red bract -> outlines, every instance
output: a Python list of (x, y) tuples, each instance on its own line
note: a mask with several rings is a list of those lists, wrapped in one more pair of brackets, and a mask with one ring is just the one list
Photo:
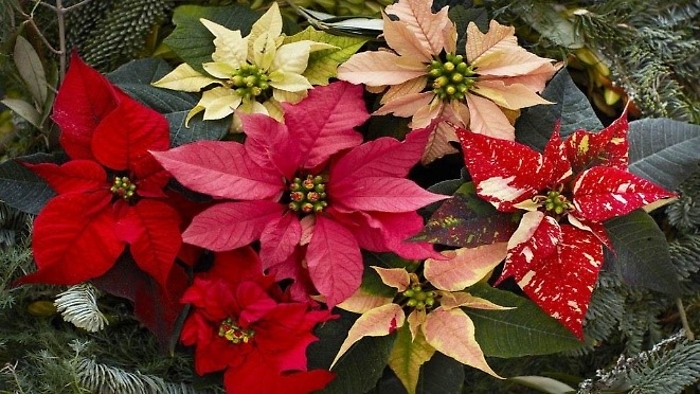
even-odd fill
[(308, 276), (317, 290), (331, 307), (349, 297), (360, 285), (363, 268), (360, 248), (378, 252), (391, 251), (407, 258), (423, 258), (431, 256), (432, 248), (427, 244), (403, 242), (422, 228), (423, 222), (415, 210), (445, 197), (429, 193), (404, 177), (420, 158), (431, 130), (425, 129), (413, 131), (403, 143), (388, 137), (362, 144), (362, 135), (352, 129), (368, 119), (360, 87), (341, 82), (311, 90), (309, 97), (296, 105), (285, 105), (285, 124), (263, 115), (240, 115), (247, 138), (245, 144), (230, 142), (200, 142), (153, 154), (175, 178), (190, 189), (216, 197), (238, 201), (220, 203), (197, 215), (182, 236), (185, 242), (216, 251), (232, 250), (260, 239), (263, 268), (274, 271), (278, 279), (293, 277), (295, 295), (306, 280), (301, 265), (308, 267)]
[(51, 186), (58, 195), (49, 201), (35, 221), (33, 236), (33, 249), (38, 271), (20, 279), (21, 283), (46, 283), (68, 285), (83, 282), (100, 276), (110, 269), (129, 243), (131, 254), (138, 266), (164, 286), (181, 244), (179, 213), (161, 199), (165, 196), (162, 190), (170, 177), (147, 151), (152, 150), (166, 150), (169, 146), (169, 126), (162, 115), (140, 104), (109, 83), (101, 74), (86, 65), (74, 53), (65, 81), (58, 93), (55, 104), (53, 118), (61, 129), (60, 142), (71, 160), (61, 165), (44, 163), (28, 166)]
[(335, 317), (325, 310), (309, 310), (309, 304), (300, 302), (284, 302), (273, 277), (262, 275), (262, 267), (256, 254), (249, 247), (216, 254), (213, 269), (195, 277), (193, 285), (185, 292), (181, 302), (193, 304), (193, 311), (184, 324), (181, 336), (182, 343), (195, 346), (195, 367), (198, 375), (224, 370), (224, 382), (228, 393), (271, 393), (282, 392), (305, 393), (321, 389), (333, 379), (334, 374), (324, 370), (307, 371), (306, 347), (317, 339), (312, 333), (314, 326)]
[(598, 134), (578, 130), (566, 141), (561, 141), (557, 124), (543, 154), (519, 143), (492, 138), (462, 130), (458, 131), (467, 167), (476, 186), (477, 194), (494, 205), (498, 210), (506, 212), (525, 211), (518, 228), (509, 241), (505, 266), (499, 282), (513, 276), (518, 284), (536, 303), (580, 338), (582, 338), (582, 325), (603, 259), (603, 245), (611, 247), (603, 222), (614, 217), (622, 216), (657, 200), (675, 195), (648, 181), (627, 172), (627, 121), (622, 117)]

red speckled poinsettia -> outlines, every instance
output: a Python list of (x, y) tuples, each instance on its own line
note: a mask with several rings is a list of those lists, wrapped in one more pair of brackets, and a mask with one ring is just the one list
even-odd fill
[(79, 283), (101, 276), (113, 266), (128, 244), (130, 252), (138, 266), (161, 284), (165, 284), (181, 244), (179, 226), (180, 220), (177, 211), (165, 202), (162, 189), (170, 177), (147, 151), (152, 150), (164, 150), (169, 148), (169, 129), (166, 119), (160, 114), (138, 103), (107, 81), (105, 77), (86, 65), (74, 53), (65, 81), (58, 92), (52, 117), (61, 129), (60, 143), (71, 160), (61, 165), (45, 163), (27, 166), (45, 180), (58, 195), (50, 200), (37, 217), (33, 232), (33, 249), (38, 271), (20, 279), (20, 283), (45, 283), (67, 285)]
[(402, 142), (392, 138), (382, 138), (362, 144), (362, 135), (353, 129), (368, 118), (360, 87), (338, 82), (311, 91), (306, 99), (295, 105), (285, 105), (285, 124), (280, 123), (269, 117), (257, 114), (240, 116), (247, 136), (245, 144), (230, 142), (199, 142), (181, 146), (166, 152), (155, 152), (154, 156), (179, 181), (190, 189), (219, 198), (238, 200), (219, 203), (197, 215), (183, 234), (183, 241), (215, 251), (232, 250), (260, 239), (263, 269), (274, 271), (277, 279), (293, 278), (295, 294), (314, 289), (298, 289), (298, 285), (310, 282), (331, 307), (349, 297), (360, 285), (363, 269), (360, 248), (381, 252), (391, 251), (407, 258), (425, 258), (433, 255), (430, 244), (403, 242), (422, 228), (424, 222), (415, 210), (446, 197), (427, 192), (405, 177), (420, 158), (430, 132), (427, 128), (414, 131)]
[(307, 371), (306, 347), (317, 339), (312, 332), (315, 326), (334, 317), (328, 310), (309, 310), (309, 304), (304, 302), (286, 302), (273, 277), (262, 275), (262, 268), (257, 255), (249, 247), (216, 254), (212, 269), (196, 276), (192, 285), (184, 294), (181, 302), (193, 304), (193, 312), (185, 321), (181, 335), (182, 342), (187, 345), (195, 345), (195, 367), (198, 375), (224, 370), (224, 381), (227, 393), (306, 393), (322, 389), (333, 379), (334, 374), (325, 370)]
[(500, 281), (513, 276), (520, 287), (543, 309), (582, 339), (582, 325), (603, 259), (603, 245), (611, 247), (607, 233), (602, 223), (609, 219), (628, 214), (633, 210), (675, 195), (644, 179), (627, 172), (627, 122), (624, 116), (598, 134), (579, 130), (566, 141), (561, 141), (557, 124), (543, 154), (519, 143), (495, 139), (463, 130), (457, 131), (464, 150), (465, 163), (477, 188), (477, 194), (503, 212), (525, 211), (519, 226), (509, 241), (505, 265)]

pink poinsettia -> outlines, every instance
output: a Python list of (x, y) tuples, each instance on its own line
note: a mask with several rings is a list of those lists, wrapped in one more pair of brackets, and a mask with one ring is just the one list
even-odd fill
[[(511, 111), (549, 102), (537, 95), (556, 71), (551, 59), (538, 57), (518, 45), (513, 28), (491, 20), (488, 32), (484, 35), (472, 21), (467, 28), (465, 56), (457, 55), (457, 34), (455, 26), (448, 17), (448, 7), (444, 7), (435, 15), (431, 10), (431, 2), (420, 0), (402, 0), (385, 8), (383, 37), (394, 52), (386, 51), (365, 52), (354, 55), (338, 68), (338, 78), (357, 84), (366, 84), (371, 91), (381, 91), (388, 87), (381, 100), (383, 106), (374, 113), (380, 115), (392, 113), (397, 116), (412, 117), (410, 127), (414, 129), (426, 127), (435, 119), (442, 119), (482, 134), (510, 140), (514, 140), (514, 129), (503, 109)], [(445, 123), (440, 123), (431, 137), (423, 156), (423, 162), (427, 163), (447, 154), (457, 152), (448, 142), (458, 141), (453, 129)]]
[(184, 345), (195, 345), (195, 369), (199, 375), (223, 370), (226, 393), (274, 393), (281, 392), (301, 394), (323, 389), (335, 376), (327, 370), (307, 370), (306, 347), (317, 339), (313, 334), (313, 327), (334, 317), (328, 310), (309, 310), (309, 304), (285, 300), (273, 277), (263, 275), (260, 260), (251, 248), (244, 248), (233, 251), (219, 253), (215, 256), (213, 269), (195, 276), (194, 283), (186, 290), (181, 302), (192, 304), (193, 309), (183, 326), (181, 338)]
[(216, 251), (232, 250), (258, 240), (264, 269), (273, 271), (278, 279), (294, 278), (294, 294), (309, 293), (314, 289), (299, 289), (305, 284), (312, 284), (331, 307), (347, 298), (360, 285), (363, 268), (360, 248), (375, 251), (391, 251), (408, 258), (425, 258), (432, 254), (429, 244), (403, 242), (422, 228), (423, 222), (415, 210), (445, 197), (427, 192), (405, 177), (419, 159), (430, 130), (415, 131), (403, 143), (388, 137), (362, 144), (362, 135), (353, 129), (368, 118), (360, 87), (341, 82), (311, 90), (307, 99), (295, 105), (285, 105), (285, 124), (260, 114), (240, 115), (247, 138), (245, 144), (230, 142), (201, 142), (185, 145), (166, 152), (153, 152), (157, 159), (173, 176), (190, 189), (222, 199), (236, 200), (216, 204), (195, 217), (183, 235), (185, 242)]
[(513, 276), (520, 287), (544, 310), (581, 338), (583, 321), (603, 260), (603, 246), (612, 247), (602, 222), (612, 218), (625, 215), (638, 208), (675, 195), (650, 182), (627, 172), (627, 120), (623, 117), (598, 134), (579, 130), (566, 141), (561, 141), (557, 124), (543, 154), (519, 143), (496, 139), (462, 130), (457, 131), (464, 151), (465, 163), (477, 188), (477, 194), (503, 212), (525, 211), (518, 228), (509, 240), (505, 266), (499, 281)]
[(164, 199), (163, 188), (170, 177), (147, 151), (152, 150), (164, 150), (169, 148), (169, 127), (165, 117), (153, 110), (140, 104), (111, 84), (105, 77), (86, 65), (74, 54), (65, 80), (58, 93), (54, 107), (53, 118), (61, 129), (60, 143), (71, 160), (61, 165), (45, 163), (26, 166), (46, 180), (58, 195), (50, 200), (37, 217), (33, 233), (33, 251), (38, 271), (21, 279), (19, 283), (46, 283), (68, 285), (82, 282), (101, 276), (113, 266), (128, 244), (130, 253), (139, 267), (165, 286), (181, 244), (179, 215)]

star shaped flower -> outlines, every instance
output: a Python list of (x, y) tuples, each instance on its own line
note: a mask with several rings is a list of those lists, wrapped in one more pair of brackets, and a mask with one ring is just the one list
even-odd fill
[[(432, 14), (430, 2), (419, 0), (401, 0), (385, 9), (383, 38), (393, 51), (369, 51), (355, 55), (338, 68), (338, 78), (357, 84), (365, 84), (373, 91), (381, 91), (388, 87), (381, 100), (382, 106), (374, 114), (379, 115), (392, 113), (397, 116), (412, 117), (411, 129), (425, 128), (435, 119), (445, 120), (478, 133), (509, 140), (514, 140), (514, 129), (503, 110), (514, 110), (548, 102), (537, 95), (556, 70), (551, 60), (534, 55), (518, 45), (513, 28), (491, 20), (488, 32), (484, 35), (472, 21), (467, 28), (466, 56), (457, 54), (457, 34), (455, 26), (448, 17), (448, 7), (444, 7), (436, 14)], [(447, 154), (457, 152), (448, 142), (458, 140), (453, 129), (445, 123), (440, 123), (431, 137), (422, 160), (427, 163)]]
[(520, 224), (508, 243), (508, 251), (503, 272), (499, 281), (513, 276), (520, 287), (544, 310), (581, 338), (583, 321), (603, 260), (603, 246), (612, 247), (602, 222), (675, 195), (647, 180), (627, 172), (627, 122), (624, 113), (622, 118), (598, 134), (579, 130), (566, 141), (561, 141), (557, 124), (543, 154), (516, 142), (501, 140), (463, 130), (457, 131), (464, 151), (465, 162), (475, 184), (478, 195), (503, 212), (524, 212)]
[(194, 283), (186, 290), (181, 302), (191, 304), (193, 308), (183, 326), (181, 337), (183, 344), (195, 346), (195, 369), (199, 375), (224, 370), (224, 384), (228, 393), (241, 393), (260, 392), (264, 393), (285, 392), (303, 394), (322, 389), (333, 379), (334, 374), (324, 370), (307, 370), (306, 347), (318, 339), (312, 334), (315, 326), (334, 317), (328, 310), (311, 310), (308, 303), (287, 301), (273, 278), (262, 274), (261, 264), (255, 252), (248, 247), (215, 255), (213, 269), (195, 276)]
[[(407, 325), (410, 332), (412, 349), (421, 349), (411, 353), (417, 357), (421, 354), (425, 354), (423, 362), (427, 361), (436, 350), (460, 362), (500, 378), (488, 365), (481, 349), (474, 336), (475, 328), (471, 319), (462, 307), (479, 309), (496, 310), (510, 309), (495, 304), (485, 299), (471, 295), (466, 288), (477, 283), (504, 259), (506, 243), (496, 243), (475, 248), (443, 252), (444, 259), (428, 259), (415, 273), (403, 268), (391, 268), (373, 267), (385, 285), (396, 289), (395, 296), (382, 296), (366, 292), (361, 288), (338, 307), (361, 315), (350, 329), (330, 368), (358, 341), (364, 337), (389, 335)], [(418, 374), (418, 370), (405, 375), (399, 373), (399, 377), (409, 392), (415, 392)], [(413, 368), (419, 369), (422, 362), (412, 364)]]
[(61, 165), (45, 163), (26, 166), (46, 180), (58, 195), (50, 200), (36, 218), (33, 234), (33, 249), (38, 271), (20, 279), (20, 283), (48, 283), (65, 285), (76, 284), (101, 276), (113, 266), (128, 244), (130, 253), (139, 267), (164, 287), (181, 244), (180, 217), (177, 211), (168, 204), (163, 189), (170, 177), (150, 154), (148, 150), (164, 150), (169, 148), (169, 128), (165, 117), (134, 100), (111, 84), (99, 73), (86, 65), (74, 54), (65, 80), (58, 93), (54, 107), (53, 118), (61, 130), (60, 143), (71, 160)]
[(243, 37), (238, 29), (234, 31), (216, 23), (205, 19), (200, 19), (201, 23), (215, 36), (214, 42), (216, 49), (212, 56), (212, 62), (201, 64), (207, 74), (201, 74), (186, 63), (181, 64), (173, 71), (154, 83), (153, 86), (183, 91), (196, 92), (214, 83), (219, 86), (204, 91), (200, 100), (187, 116), (187, 123), (195, 115), (202, 111), (204, 120), (222, 119), (230, 115), (237, 109), (245, 113), (260, 113), (269, 115), (280, 121), (283, 119), (281, 102), (295, 103), (305, 97), (307, 92), (312, 86), (303, 74), (307, 67), (310, 52), (320, 50), (334, 48), (332, 45), (308, 40), (304, 40), (282, 45), (282, 18), (277, 3), (272, 3), (271, 7), (252, 27), (250, 35)]
[[(382, 138), (362, 144), (362, 135), (353, 129), (368, 118), (360, 88), (342, 81), (312, 90), (306, 99), (296, 105), (285, 105), (285, 124), (259, 114), (240, 116), (247, 138), (244, 145), (234, 142), (201, 142), (185, 145), (166, 152), (153, 152), (157, 159), (179, 181), (190, 189), (229, 201), (218, 203), (196, 216), (183, 235), (184, 242), (217, 251), (231, 250), (259, 240), (264, 268), (276, 271), (278, 279), (294, 277), (296, 286), (303, 284), (306, 276), (331, 307), (348, 297), (360, 285), (363, 269), (360, 248), (373, 251), (391, 251), (407, 258), (427, 258), (434, 253), (428, 243), (403, 242), (422, 228), (424, 222), (415, 210), (446, 197), (428, 192), (404, 177), (419, 159), (430, 130), (425, 129), (412, 133), (402, 142), (392, 138)], [(302, 293), (315, 294), (312, 287)]]

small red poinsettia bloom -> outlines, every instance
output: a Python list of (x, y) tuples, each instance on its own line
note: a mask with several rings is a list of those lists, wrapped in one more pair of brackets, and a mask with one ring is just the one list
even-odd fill
[(603, 259), (603, 245), (612, 247), (602, 222), (623, 215), (660, 199), (673, 197), (674, 194), (644, 179), (627, 172), (628, 151), (626, 114), (599, 133), (578, 130), (566, 141), (561, 141), (558, 124), (542, 154), (525, 145), (514, 142), (492, 138), (462, 130), (458, 131), (467, 167), (477, 188), (477, 194), (503, 212), (525, 211), (518, 228), (509, 240), (504, 269), (499, 281), (513, 276), (520, 287), (544, 310), (582, 339), (582, 325)]
[[(232, 142), (199, 142), (181, 146), (166, 152), (154, 152), (154, 156), (179, 181), (190, 189), (219, 198), (238, 200), (216, 204), (195, 217), (182, 236), (185, 242), (216, 251), (232, 250), (259, 240), (261, 245), (260, 253), (264, 269), (274, 272), (277, 279), (290, 278), (295, 280), (292, 290), (297, 295), (318, 291), (331, 307), (349, 297), (360, 285), (363, 269), (360, 248), (380, 252), (394, 252), (404, 257), (418, 259), (434, 256), (430, 244), (403, 242), (422, 228), (424, 222), (415, 210), (446, 197), (426, 191), (405, 177), (420, 158), (430, 133), (428, 129), (415, 130), (402, 142), (392, 138), (382, 138), (362, 144), (362, 135), (353, 129), (368, 118), (360, 86), (338, 82), (311, 90), (307, 99), (295, 105), (285, 105), (285, 124), (263, 115), (240, 115), (247, 138), (244, 144)], [(316, 289), (299, 289), (306, 284)]]
[(27, 166), (45, 180), (57, 193), (40, 212), (34, 224), (32, 245), (38, 271), (20, 279), (20, 283), (47, 283), (65, 285), (75, 284), (101, 276), (113, 266), (128, 244), (131, 255), (139, 267), (157, 280), (160, 284), (165, 285), (181, 243), (179, 227), (180, 221), (177, 211), (161, 199), (166, 195), (161, 191), (170, 178), (148, 151), (169, 149), (169, 127), (165, 118), (155, 111), (137, 102), (114, 86), (103, 76), (85, 64), (74, 53), (66, 78), (59, 91), (55, 102), (53, 118), (61, 129), (60, 143), (71, 160), (61, 165), (46, 163)]
[(253, 250), (248, 247), (216, 254), (212, 269), (196, 276), (192, 285), (184, 294), (181, 301), (192, 304), (194, 310), (184, 323), (181, 338), (184, 345), (195, 345), (195, 367), (198, 375), (224, 370), (224, 381), (227, 393), (305, 393), (322, 389), (333, 379), (334, 374), (325, 370), (307, 371), (306, 347), (317, 339), (312, 331), (317, 324), (336, 317), (326, 310), (310, 310), (307, 302), (286, 302), (273, 277), (263, 275), (260, 261)]

